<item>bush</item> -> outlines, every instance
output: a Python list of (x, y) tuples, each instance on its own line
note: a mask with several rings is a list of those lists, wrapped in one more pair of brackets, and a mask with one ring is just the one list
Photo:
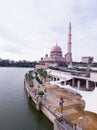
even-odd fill
[(29, 71), (28, 76), (29, 79), (34, 79), (34, 77), (32, 75), (32, 71)]
[(38, 95), (43, 96), (44, 94), (44, 92), (43, 91), (39, 91), (38, 94)]
[(42, 85), (42, 82), (37, 76), (36, 79), (40, 85), (41, 83)]
[(86, 69), (84, 68), (76, 68), (77, 71), (86, 71)]
[(47, 76), (47, 72), (42, 69), (39, 69), (38, 72), (40, 75), (41, 76), (44, 78), (48, 77)]

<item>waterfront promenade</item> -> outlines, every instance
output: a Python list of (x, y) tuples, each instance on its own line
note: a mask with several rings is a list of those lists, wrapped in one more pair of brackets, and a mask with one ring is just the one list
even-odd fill
[[(97, 130), (96, 122), (97, 120), (97, 115), (94, 114), (90, 112), (84, 111), (85, 103), (78, 94), (77, 96), (69, 91), (69, 93), (67, 90), (60, 88), (59, 87), (55, 85), (51, 85), (49, 81), (48, 83), (47, 81), (39, 87), (39, 86), (35, 80), (34, 81), (35, 89), (46, 90), (46, 92), (42, 98), (42, 103), (44, 107), (42, 107), (42, 111), (44, 112), (48, 119), (49, 118), (54, 124), (55, 117), (63, 117), (64, 120), (65, 118), (67, 122), (68, 120), (68, 126), (70, 126), (72, 121), (73, 124), (76, 124), (76, 130), (80, 130), (82, 128), (86, 130), (90, 130), (89, 129), (93, 130)], [(37, 96), (38, 95), (34, 93), (33, 89), (29, 88), (31, 98), (32, 98), (35, 103), (36, 105)], [(60, 100), (62, 97), (64, 101), (63, 106), (62, 108), (60, 105)], [(66, 124), (62, 123), (65, 125), (65, 129), (67, 127)], [(73, 129), (71, 128), (70, 128), (71, 130)]]
[(76, 123), (78, 128), (81, 127), (85, 129), (86, 130), (97, 130), (97, 124), (96, 126), (97, 119), (97, 115), (94, 113), (86, 111), (84, 111), (84, 105), (85, 105), (83, 100), (82, 100), (78, 97), (75, 95), (71, 93), (69, 93), (66, 91), (65, 90), (53, 85), (53, 86), (49, 84), (48, 86), (47, 84), (47, 90), (48, 92), (47, 99), (50, 103), (51, 105), (55, 107), (58, 112), (61, 112), (61, 108), (59, 104), (60, 100), (61, 95), (62, 96), (64, 100), (63, 106), (63, 110), (62, 113), (64, 118), (71, 121), (71, 122)]

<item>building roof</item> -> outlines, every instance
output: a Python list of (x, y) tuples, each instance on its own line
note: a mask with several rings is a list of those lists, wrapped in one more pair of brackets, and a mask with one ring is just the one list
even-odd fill
[(51, 52), (61, 52), (62, 54), (62, 50), (61, 47), (59, 47), (56, 43), (56, 45), (52, 47)]

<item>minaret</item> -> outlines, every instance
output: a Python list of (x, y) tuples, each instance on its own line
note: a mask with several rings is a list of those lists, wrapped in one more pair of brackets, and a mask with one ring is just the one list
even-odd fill
[(67, 44), (68, 48), (66, 56), (66, 62), (68, 65), (72, 65), (72, 59), (71, 46), (72, 45), (71, 40), (71, 21), (69, 24), (69, 28), (68, 39), (68, 43)]
[(69, 24), (69, 28), (68, 41), (68, 53), (71, 53), (71, 21)]

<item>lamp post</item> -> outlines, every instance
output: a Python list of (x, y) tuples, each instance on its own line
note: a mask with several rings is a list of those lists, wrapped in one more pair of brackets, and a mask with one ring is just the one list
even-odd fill
[(61, 108), (61, 115), (63, 110), (63, 105), (64, 101), (62, 96), (60, 99), (60, 100), (59, 104)]
[(44, 91), (45, 93), (45, 101), (46, 99), (46, 95), (47, 91), (45, 87)]
[(78, 118), (80, 122), (79, 126), (80, 130), (84, 129), (83, 128), (83, 119), (85, 118), (82, 117), (80, 117)]

